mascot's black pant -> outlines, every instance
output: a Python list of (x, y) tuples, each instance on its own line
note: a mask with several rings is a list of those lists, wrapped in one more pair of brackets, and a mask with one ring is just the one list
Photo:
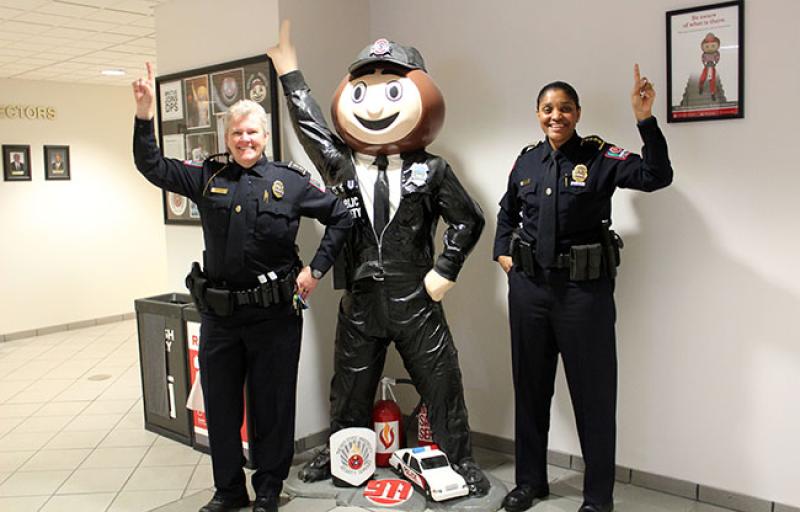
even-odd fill
[(430, 299), (421, 280), (378, 281), (368, 278), (357, 282), (341, 299), (335, 346), (334, 373), (331, 385), (331, 428), (333, 432), (349, 427), (372, 427), (371, 416), (376, 390), (382, 375), (388, 345), (393, 341), (418, 392), (426, 404), (434, 442), (445, 452), (454, 464), (472, 455), (468, 420), (457, 353), (441, 304)]
[(584, 498), (587, 503), (602, 505), (612, 502), (615, 471), (617, 365), (614, 327), (616, 316), (613, 294), (614, 282), (606, 277), (590, 281), (570, 282), (566, 271), (543, 271), (533, 278), (514, 267), (509, 273), (509, 310), (512, 344), (512, 362), (515, 393), (516, 465), (516, 484), (528, 484), (540, 489), (547, 484), (547, 452), (551, 402), (553, 396), (558, 354), (561, 353), (577, 426), (577, 430), (585, 463)]
[(199, 352), (200, 371), (205, 403), (215, 487), (220, 495), (232, 500), (246, 493), (245, 478), (242, 468), (244, 461), (240, 429), (243, 419), (245, 376), (249, 395), (248, 412), (254, 426), (249, 441), (257, 469), (251, 479), (258, 496), (280, 493), (283, 480), (287, 477), (294, 452), (295, 401), (302, 323), (290, 304), (279, 304), (266, 309), (247, 309), (235, 312), (233, 316), (224, 318), (203, 314)]

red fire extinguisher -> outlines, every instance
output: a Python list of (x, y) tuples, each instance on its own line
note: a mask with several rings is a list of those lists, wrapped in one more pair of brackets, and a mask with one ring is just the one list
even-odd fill
[(376, 463), (377, 467), (388, 467), (391, 454), (402, 446), (402, 414), (391, 387), (396, 384), (396, 380), (385, 376), (381, 381), (381, 399), (375, 404), (372, 415), (373, 425), (377, 438)]

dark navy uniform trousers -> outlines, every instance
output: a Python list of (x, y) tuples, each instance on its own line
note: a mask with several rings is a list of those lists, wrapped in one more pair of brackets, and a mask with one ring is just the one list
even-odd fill
[(302, 319), (287, 302), (271, 306), (267, 310), (254, 308), (237, 310), (230, 318), (203, 313), (199, 357), (201, 381), (203, 386), (215, 485), (219, 494), (230, 499), (237, 499), (245, 488), (244, 461), (240, 433), (244, 407), (244, 378), (248, 375), (248, 385), (245, 391), (249, 396), (248, 414), (255, 429), (249, 441), (258, 468), (251, 481), (258, 496), (266, 496), (279, 493), (290, 469), (293, 453), (295, 413), (295, 394), (302, 327)]
[(550, 413), (558, 355), (561, 354), (574, 411), (582, 451), (586, 464), (584, 495), (590, 503), (611, 503), (615, 474), (614, 459), (616, 427), (617, 364), (614, 327), (616, 315), (613, 293), (614, 281), (608, 277), (587, 281), (569, 281), (569, 270), (540, 270), (534, 278), (515, 267), (509, 273), (509, 309), (512, 345), (512, 363), (515, 392), (516, 468), (516, 482), (542, 488), (548, 484), (546, 467)]

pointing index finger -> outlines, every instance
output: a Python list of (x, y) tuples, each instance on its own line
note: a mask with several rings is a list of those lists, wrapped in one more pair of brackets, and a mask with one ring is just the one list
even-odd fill
[(148, 81), (153, 81), (154, 77), (152, 65), (150, 62), (146, 62), (147, 73), (147, 77)]
[(287, 47), (291, 44), (290, 41), (290, 19), (286, 19), (281, 22), (279, 37), (279, 45), (282, 47)]
[(638, 86), (640, 85), (641, 79), (640, 71), (639, 66), (638, 64), (634, 64), (634, 77), (635, 85)]

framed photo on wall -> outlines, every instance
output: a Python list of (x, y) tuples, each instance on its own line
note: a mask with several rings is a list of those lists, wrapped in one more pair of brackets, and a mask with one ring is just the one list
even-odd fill
[(4, 178), (5, 181), (31, 181), (31, 170), (30, 145), (2, 145), (2, 151)]
[[(228, 152), (224, 140), (223, 116), (232, 105), (243, 98), (258, 102), (266, 111), (270, 126), (268, 136), (271, 141), (264, 154), (271, 159), (280, 159), (280, 141), (278, 119), (277, 77), (270, 59), (265, 55), (177, 73), (156, 77), (156, 91), (160, 147), (165, 157), (200, 162), (212, 155)], [(171, 192), (163, 191), (163, 211), (165, 224), (200, 224), (200, 217), (197, 205), (187, 198)]]
[(744, 118), (744, 29), (743, 0), (736, 0), (715, 4), (666, 12), (667, 48), (668, 122), (681, 122), (738, 118)]
[(71, 176), (69, 152), (69, 146), (44, 145), (44, 156), (45, 180), (69, 180)]

